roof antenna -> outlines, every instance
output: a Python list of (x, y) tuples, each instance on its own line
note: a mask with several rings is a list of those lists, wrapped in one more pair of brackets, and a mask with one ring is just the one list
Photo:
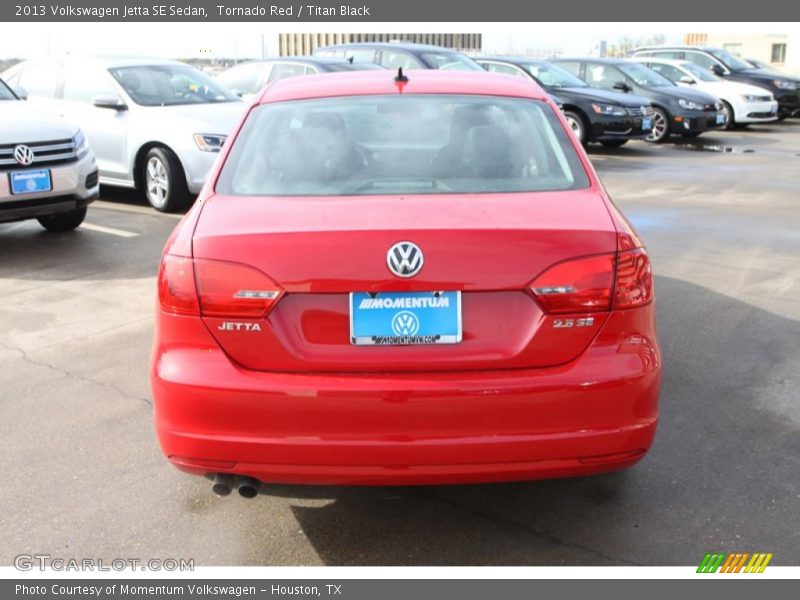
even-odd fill
[(408, 77), (404, 75), (402, 67), (398, 67), (398, 71), (396, 76), (393, 80), (397, 83), (406, 83), (409, 81)]

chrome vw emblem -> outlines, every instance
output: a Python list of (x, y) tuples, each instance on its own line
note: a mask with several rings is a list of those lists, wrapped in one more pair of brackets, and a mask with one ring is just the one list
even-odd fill
[(419, 321), (416, 315), (408, 311), (401, 311), (393, 317), (391, 324), (393, 331), (397, 336), (412, 336), (416, 334), (419, 329)]
[(33, 150), (29, 147), (21, 144), (16, 146), (13, 151), (13, 156), (16, 161), (19, 165), (26, 166), (31, 165), (34, 159), (34, 154)]
[(408, 241), (403, 241), (395, 244), (390, 248), (387, 254), (387, 263), (388, 267), (393, 274), (399, 277), (408, 278), (412, 277), (420, 271), (424, 263), (423, 253), (417, 245)]

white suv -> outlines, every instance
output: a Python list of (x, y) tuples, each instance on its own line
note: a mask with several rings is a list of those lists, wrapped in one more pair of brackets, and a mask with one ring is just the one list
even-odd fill
[(46, 116), (26, 103), (0, 79), (0, 223), (36, 218), (48, 231), (67, 231), (78, 227), (84, 220), (88, 206), (98, 195), (98, 170), (94, 156), (83, 133), (77, 126), (67, 124), (63, 119)]
[(22, 62), (3, 74), (8, 85), (26, 87), (32, 102), (53, 113), (69, 118), (82, 127), (97, 157), (101, 184), (136, 188), (143, 191), (150, 204), (160, 211), (178, 210), (186, 205), (191, 195), (199, 193), (227, 135), (245, 111), (245, 106), (235, 94), (193, 67), (176, 61), (134, 58), (107, 59), (86, 57), (67, 57)]

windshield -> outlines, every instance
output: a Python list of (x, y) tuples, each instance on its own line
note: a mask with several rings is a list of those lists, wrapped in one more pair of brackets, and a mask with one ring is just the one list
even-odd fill
[(753, 69), (752, 65), (751, 65), (728, 52), (720, 49), (716, 49), (712, 50), (709, 50), (709, 53), (722, 62), (729, 68), (738, 70), (743, 69)]
[(674, 84), (668, 79), (648, 68), (637, 63), (622, 63), (617, 66), (625, 75), (629, 77), (638, 85), (645, 87), (652, 87), (673, 86)]
[(461, 70), (484, 71), (484, 69), (475, 61), (461, 54), (446, 52), (427, 52), (421, 54), (422, 59), (428, 64), (430, 69), (447, 70)]
[(545, 62), (537, 63), (526, 64), (525, 67), (528, 71), (541, 85), (557, 87), (589, 87), (584, 81), (561, 67)]
[(694, 63), (688, 62), (683, 62), (680, 66), (686, 71), (690, 72), (693, 76), (702, 81), (709, 82), (721, 81), (721, 79), (715, 75), (709, 70)]
[(464, 95), (399, 95), (342, 97), (265, 104), (252, 110), (234, 144), (217, 183), (217, 193), (232, 195), (287, 196), (421, 194), (525, 192), (578, 189), (588, 187), (588, 178), (567, 135), (550, 106), (540, 101), (516, 98)]
[(169, 106), (240, 101), (236, 95), (194, 68), (182, 65), (146, 65), (140, 66), (113, 68), (109, 70), (112, 75), (125, 90), (135, 103), (144, 106)]
[(17, 100), (17, 98), (2, 80), (0, 80), (0, 101), (7, 100)]

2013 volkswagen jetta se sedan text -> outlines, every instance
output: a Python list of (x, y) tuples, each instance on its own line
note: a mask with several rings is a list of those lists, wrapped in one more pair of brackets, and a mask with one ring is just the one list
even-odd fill
[(151, 368), (156, 427), (163, 452), (177, 468), (215, 478), (215, 492), (254, 496), (262, 483), (359, 484), (415, 484), (481, 482), (572, 476), (628, 467), (640, 460), (651, 445), (657, 424), (661, 361), (654, 323), (653, 285), (649, 258), (637, 235), (608, 198), (592, 166), (551, 99), (531, 80), (485, 73), (414, 72), (409, 75), (366, 71), (282, 80), (262, 91), (226, 144), (201, 196), (167, 241), (158, 279), (157, 325)]

